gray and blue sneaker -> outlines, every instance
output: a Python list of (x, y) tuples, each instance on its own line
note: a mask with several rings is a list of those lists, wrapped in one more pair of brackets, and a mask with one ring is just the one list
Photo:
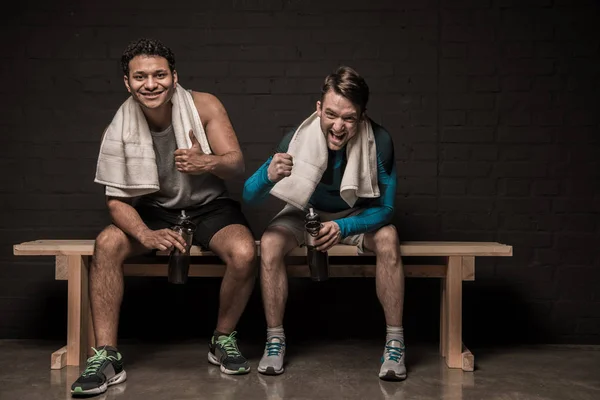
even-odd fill
[(248, 362), (238, 349), (236, 338), (235, 339), (236, 332), (235, 331), (229, 335), (221, 335), (217, 337), (213, 336), (209, 344), (208, 361), (212, 364), (220, 366), (221, 372), (231, 375), (242, 374), (246, 374), (251, 370)]
[(284, 365), (285, 347), (285, 341), (282, 337), (272, 336), (266, 343), (264, 353), (259, 363), (258, 372), (265, 375), (278, 375), (284, 372), (283, 363)]
[(407, 375), (405, 364), (405, 348), (404, 343), (393, 338), (386, 343), (384, 353), (381, 359), (382, 363), (379, 374), (379, 378), (383, 380), (396, 381), (400, 381), (406, 379)]
[(103, 346), (97, 349), (92, 347), (95, 354), (91, 357), (87, 359), (86, 367), (82, 374), (71, 386), (71, 394), (74, 396), (87, 396), (99, 394), (106, 392), (108, 387), (114, 385), (124, 382), (126, 379), (126, 374), (121, 354), (113, 347), (107, 346)]

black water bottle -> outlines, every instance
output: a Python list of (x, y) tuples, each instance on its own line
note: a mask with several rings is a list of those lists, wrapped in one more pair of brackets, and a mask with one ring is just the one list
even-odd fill
[(312, 281), (323, 281), (328, 279), (328, 256), (327, 252), (318, 251), (314, 244), (315, 239), (319, 232), (321, 227), (321, 221), (318, 213), (314, 212), (313, 208), (309, 208), (309, 212), (306, 216), (305, 221), (305, 240), (307, 247), (307, 259)]
[(176, 284), (183, 284), (187, 282), (190, 263), (190, 251), (194, 232), (196, 228), (195, 224), (190, 221), (184, 210), (182, 210), (176, 225), (170, 228), (182, 236), (186, 244), (185, 248), (186, 250), (184, 254), (176, 247), (174, 247), (170, 254), (168, 269), (168, 282)]

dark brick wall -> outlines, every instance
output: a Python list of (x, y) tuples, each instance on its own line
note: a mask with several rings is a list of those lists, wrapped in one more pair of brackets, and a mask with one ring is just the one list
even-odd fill
[[(597, 1), (549, 0), (328, 1), (276, 0), (195, 1), (93, 2), (61, 1), (48, 2), (23, 1), (2, 29), (5, 49), (2, 54), (0, 176), (0, 338), (60, 338), (65, 336), (66, 282), (54, 282), (51, 258), (13, 258), (12, 244), (42, 238), (93, 238), (108, 220), (101, 187), (93, 183), (100, 134), (126, 96), (117, 60), (128, 41), (139, 36), (159, 37), (176, 51), (180, 81), (184, 87), (215, 93), (226, 105), (245, 153), (248, 176), (264, 161), (286, 129), (307, 116), (313, 109), (323, 77), (342, 62), (353, 66), (365, 76), (372, 89), (371, 116), (389, 129), (394, 139), (399, 174), (396, 223), (404, 240), (500, 241), (514, 245), (514, 258), (479, 260), (476, 282), (465, 284), (465, 336), (470, 343), (527, 342), (600, 343), (599, 163), (599, 10)], [(128, 278), (121, 333), (122, 337), (190, 337), (207, 334), (214, 325), (219, 280), (196, 280), (184, 288), (169, 287), (163, 279)], [(368, 336), (380, 336), (384, 319), (376, 301), (373, 280), (336, 280), (319, 286), (298, 279), (292, 283), (286, 327), (292, 331)], [(410, 339), (437, 339), (438, 284), (433, 280), (408, 280), (405, 325)], [(261, 337), (265, 325), (257, 289), (239, 326), (246, 336)], [(263, 208), (245, 209), (257, 236), (281, 204), (271, 199)], [(233, 195), (239, 199), (243, 178), (228, 183)], [(315, 316), (309, 311), (319, 304), (323, 307)], [(173, 314), (172, 305), (188, 310)]]

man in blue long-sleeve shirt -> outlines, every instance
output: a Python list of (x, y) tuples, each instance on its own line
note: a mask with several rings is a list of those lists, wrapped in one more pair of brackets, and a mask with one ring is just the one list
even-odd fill
[[(356, 245), (359, 252), (370, 251), (376, 254), (376, 282), (377, 294), (384, 311), (387, 327), (386, 341), (379, 377), (388, 380), (401, 380), (407, 378), (404, 357), (405, 351), (402, 322), (404, 287), (404, 276), (399, 250), (399, 240), (395, 227), (390, 224), (393, 215), (396, 186), (396, 170), (392, 138), (386, 130), (369, 119), (365, 113), (369, 92), (367, 84), (357, 72), (348, 67), (341, 67), (326, 78), (322, 90), (321, 100), (316, 105), (321, 130), (326, 139), (328, 151), (326, 169), (310, 198), (309, 206), (317, 210), (324, 222), (315, 241), (318, 250), (326, 251), (337, 243)], [(283, 373), (286, 341), (282, 324), (288, 291), (287, 275), (284, 260), (285, 255), (294, 248), (304, 244), (304, 220), (306, 212), (288, 204), (271, 222), (261, 239), (261, 285), (267, 323), (267, 341), (264, 353), (257, 370), (264, 374), (275, 375)], [(380, 195), (374, 198), (359, 198), (352, 208), (340, 195), (340, 186), (347, 162), (346, 144), (357, 134), (367, 134), (358, 128), (365, 121), (371, 124), (376, 146), (377, 160), (377, 179)], [(275, 184), (291, 174), (294, 160), (287, 150), (295, 130), (284, 136), (275, 153), (245, 182), (243, 198), (248, 204), (258, 204), (265, 199)]]

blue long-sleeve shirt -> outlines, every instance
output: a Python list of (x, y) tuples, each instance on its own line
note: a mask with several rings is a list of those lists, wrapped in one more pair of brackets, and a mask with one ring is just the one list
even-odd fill
[[(377, 154), (378, 184), (380, 191), (380, 197), (375, 199), (359, 198), (354, 206), (365, 209), (359, 215), (334, 220), (339, 225), (342, 237), (374, 231), (390, 223), (393, 216), (396, 190), (396, 168), (394, 154), (393, 142), (388, 132), (381, 126), (372, 122), (372, 126), (376, 144)], [(340, 185), (346, 165), (346, 147), (338, 151), (329, 150), (327, 167), (321, 179), (309, 201), (317, 210), (333, 213), (347, 210), (351, 207), (340, 197)], [(266, 198), (274, 184), (268, 178), (267, 170), (273, 157), (272, 156), (244, 183), (243, 200), (247, 203), (253, 205), (259, 204)], [(294, 133), (295, 129), (283, 137), (276, 151), (280, 153), (286, 153)]]

